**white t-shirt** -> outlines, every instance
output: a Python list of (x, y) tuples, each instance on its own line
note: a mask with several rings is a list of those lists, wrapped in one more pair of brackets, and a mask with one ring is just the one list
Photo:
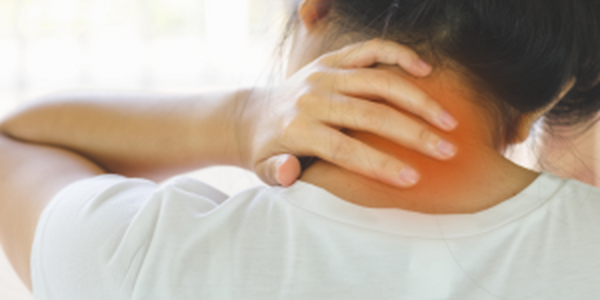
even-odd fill
[(57, 195), (42, 215), (35, 238), (32, 259), (33, 288), (36, 300), (153, 299), (177, 300), (198, 299), (240, 299), (247, 300), (292, 299), (363, 300), (368, 299), (453, 300), (537, 299), (544, 300), (600, 300), (600, 190), (573, 180), (564, 180), (545, 172), (531, 185), (518, 195), (486, 211), (467, 215), (428, 215), (393, 209), (375, 209), (360, 207), (345, 201), (314, 185), (299, 181), (290, 188), (254, 188), (230, 197), (201, 182), (185, 177), (180, 177), (160, 186), (148, 181), (109, 175), (76, 182)]

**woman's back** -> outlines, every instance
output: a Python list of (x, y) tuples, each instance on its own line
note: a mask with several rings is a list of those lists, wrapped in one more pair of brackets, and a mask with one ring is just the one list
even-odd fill
[[(150, 182), (114, 176), (106, 176), (76, 183), (61, 193), (42, 217), (43, 229), (38, 231), (34, 248), (33, 280), (39, 294), (54, 298), (117, 299), (427, 299), (597, 299), (600, 295), (600, 261), (597, 256), (600, 251), (600, 190), (573, 180), (566, 180), (544, 173), (521, 193), (497, 206), (475, 214), (451, 215), (427, 215), (395, 209), (369, 209), (351, 204), (316, 186), (300, 181), (289, 188), (257, 188), (248, 190), (230, 198), (209, 186), (189, 178), (178, 178), (159, 187)], [(83, 203), (78, 195), (88, 197)], [(91, 257), (79, 254), (96, 253)], [(126, 210), (121, 204), (130, 203)]]

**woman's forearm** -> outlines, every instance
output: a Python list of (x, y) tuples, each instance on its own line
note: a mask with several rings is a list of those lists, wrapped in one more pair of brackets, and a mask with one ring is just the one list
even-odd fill
[[(21, 110), (0, 124), (0, 131), (8, 136), (32, 143), (47, 144), (68, 149), (92, 160), (109, 172), (158, 180), (183, 172), (213, 165), (233, 165), (252, 170), (267, 184), (289, 186), (300, 177), (302, 170), (299, 157), (317, 157), (340, 167), (394, 186), (407, 187), (418, 181), (418, 174), (398, 158), (377, 150), (345, 134), (342, 129), (368, 132), (437, 159), (449, 160), (454, 154), (438, 149), (443, 140), (439, 134), (413, 117), (418, 117), (443, 131), (452, 131), (457, 125), (455, 120), (435, 101), (408, 80), (391, 71), (372, 69), (374, 64), (397, 65), (419, 78), (432, 73), (412, 50), (392, 42), (377, 39), (364, 43), (360, 43), (321, 56), (278, 85), (267, 88), (191, 96), (92, 94), (55, 95)], [(369, 159), (354, 159), (356, 153), (368, 155)]]
[(232, 165), (249, 168), (244, 155), (247, 151), (245, 135), (239, 131), (248, 127), (242, 115), (246, 101), (250, 95), (250, 91), (237, 91), (185, 96), (146, 94), (119, 94), (75, 93), (50, 96), (18, 111), (3, 122), (0, 128), (6, 135), (24, 141), (61, 147), (74, 151), (91, 159), (109, 171), (129, 176), (141, 176), (158, 180), (179, 173), (213, 165)]

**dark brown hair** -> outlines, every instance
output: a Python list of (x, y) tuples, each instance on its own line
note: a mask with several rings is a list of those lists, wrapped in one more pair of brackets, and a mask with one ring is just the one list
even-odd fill
[[(512, 125), (518, 115), (537, 111), (551, 104), (570, 80), (576, 78), (576, 85), (546, 116), (546, 122), (551, 125), (567, 126), (581, 124), (594, 119), (600, 107), (600, 1), (596, 0), (328, 0), (331, 10), (327, 21), (335, 24), (339, 31), (360, 33), (364, 38), (383, 37), (412, 47), (434, 63), (450, 61), (460, 66), (484, 93), (492, 96), (504, 124)], [(506, 128), (505, 139), (511, 140), (511, 130)]]

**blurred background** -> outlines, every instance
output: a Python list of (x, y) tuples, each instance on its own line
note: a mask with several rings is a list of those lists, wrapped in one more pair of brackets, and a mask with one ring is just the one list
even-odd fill
[[(0, 0), (0, 118), (19, 105), (48, 93), (75, 89), (138, 90), (180, 93), (263, 85), (271, 79), (275, 49), (287, 19), (286, 0)], [(592, 184), (597, 184), (594, 174), (600, 169), (597, 158), (598, 146), (597, 130), (591, 130), (587, 134), (574, 138), (545, 140), (539, 137), (537, 141), (552, 146), (547, 158), (558, 166), (553, 172), (580, 179)], [(262, 183), (250, 173), (232, 168), (217, 167), (199, 172), (192, 175), (230, 194)], [(15, 275), (0, 250), (0, 300), (24, 300), (33, 298)], [(511, 155), (518, 162), (529, 167), (536, 167), (537, 153), (527, 146), (516, 149)]]
[(242, 84), (253, 84), (259, 74), (265, 70), (266, 63), (272, 56), (274, 43), (277, 39), (286, 16), (280, 1), (256, 0), (61, 0), (0, 0), (0, 93), (3, 111), (37, 95), (62, 89), (83, 88), (116, 88), (173, 91), (197, 91), (199, 87), (209, 89), (236, 86)]
[[(261, 85), (269, 81), (273, 67), (272, 59), (287, 18), (284, 1), (272, 0), (0, 0), (0, 118), (19, 105), (45, 94), (59, 91), (81, 89), (124, 90), (138, 90), (181, 93)], [(231, 194), (262, 183), (251, 174), (232, 168), (213, 168), (193, 175)], [(0, 250), (0, 300), (33, 299), (14, 274)]]

